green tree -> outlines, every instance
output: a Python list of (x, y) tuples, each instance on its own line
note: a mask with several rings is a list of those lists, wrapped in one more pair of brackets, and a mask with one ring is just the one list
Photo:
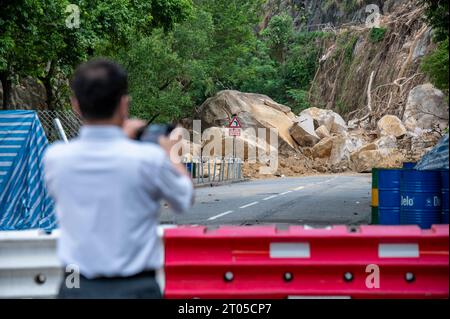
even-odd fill
[(436, 41), (439, 42), (444, 40), (448, 38), (448, 31), (450, 19), (449, 18), (449, 0), (418, 0), (418, 4), (425, 6), (425, 13), (427, 21), (431, 26), (433, 28)]
[(280, 14), (282, 15), (277, 15), (271, 18), (267, 28), (261, 33), (266, 39), (268, 45), (272, 51), (272, 55), (277, 61), (281, 63), (285, 61), (285, 57), (288, 49), (289, 44), (292, 39), (294, 34), (293, 25), (293, 21), (290, 15), (284, 14)]
[(310, 106), (309, 102), (308, 91), (303, 89), (287, 89), (287, 94), (293, 101), (289, 103), (291, 105), (293, 113), (298, 113), (305, 109), (309, 108)]
[(0, 12), (0, 80), (2, 84), (3, 92), (3, 108), (7, 109), (11, 102), (11, 91), (12, 85), (18, 76), (35, 75), (37, 72), (35, 63), (37, 55), (34, 49), (36, 42), (36, 36), (38, 32), (37, 20), (43, 15), (43, 9), (40, 1), (10, 0), (4, 0)]
[(242, 65), (240, 67), (241, 72), (236, 75), (239, 79), (238, 86), (239, 89), (246, 92), (266, 94), (277, 100), (281, 100), (283, 95), (283, 80), (280, 76), (279, 71), (280, 66), (278, 62), (270, 58), (269, 50), (264, 42), (258, 41), (256, 51), (248, 61), (242, 61)]
[[(92, 1), (72, 0), (81, 10), (80, 28), (74, 29), (66, 28), (64, 21), (68, 13), (64, 12), (69, 0), (51, 1), (17, 0), (23, 5), (7, 7), (8, 15), (2, 15), (1, 25), (9, 25), (9, 31), (0, 33), (0, 71), (9, 70), (8, 79), (29, 75), (39, 78), (46, 88), (48, 107), (56, 107), (61, 104), (58, 89), (60, 85), (67, 98), (66, 83), (75, 66), (91, 56), (110, 56), (125, 66), (130, 76), (130, 92), (133, 98), (131, 111), (133, 115), (149, 119), (158, 115), (157, 121), (165, 121), (191, 115), (194, 108), (219, 90), (230, 89), (265, 94), (298, 110), (308, 105), (308, 90), (316, 68), (321, 45), (322, 33), (295, 33), (290, 15), (281, 14), (272, 18), (267, 29), (257, 35), (256, 26), (260, 21), (264, 0), (194, 0), (192, 5), (191, 0), (140, 0)], [(29, 5), (33, 5), (33, 14), (26, 19), (20, 15), (31, 10)], [(22, 38), (30, 41), (16, 41), (14, 33), (23, 32)], [(16, 23), (17, 18), (23, 23), (19, 29)], [(14, 19), (9, 16), (20, 8)]]
[(448, 37), (447, 39), (439, 43), (435, 51), (426, 56), (423, 60), (421, 66), (422, 70), (430, 76), (431, 80), (438, 89), (444, 90), (448, 95), (449, 85), (448, 77), (449, 73), (449, 42)]
[[(156, 0), (123, 0), (107, 1), (95, 0), (91, 1), (73, 0), (23, 0), (11, 1), (7, 0), (0, 13), (0, 78), (2, 82), (4, 93), (4, 109), (10, 104), (10, 92), (12, 80), (24, 76), (38, 77), (45, 86), (47, 95), (47, 105), (50, 109), (55, 107), (54, 88), (58, 81), (63, 84), (75, 66), (96, 52), (112, 52), (128, 45), (128, 39), (132, 36), (144, 36), (150, 34), (155, 27), (162, 27), (168, 30), (176, 23), (186, 18), (190, 13), (192, 5), (191, 0), (172, 0), (168, 1)], [(76, 4), (80, 11), (80, 28), (68, 28), (65, 23), (67, 16), (66, 9), (69, 4)]]
[(198, 6), (194, 8), (193, 13), (187, 20), (177, 26), (173, 31), (173, 49), (183, 61), (184, 69), (184, 73), (181, 78), (182, 78), (183, 91), (189, 94), (194, 105), (202, 103), (206, 98), (216, 93), (216, 88), (212, 74), (212, 49), (214, 45), (214, 40), (213, 36), (215, 28), (212, 15)]
[(181, 80), (182, 80), (184, 72), (182, 59), (176, 53), (172, 51), (173, 38), (164, 34), (163, 29), (157, 29), (149, 36), (139, 39), (132, 39), (130, 47), (124, 47), (120, 50), (112, 57), (126, 68), (128, 71), (130, 87), (129, 88), (132, 98), (131, 115), (148, 120), (155, 117), (159, 121), (166, 122), (178, 118), (183, 114), (183, 110), (191, 105), (191, 101), (188, 95), (184, 94)]
[(158, 115), (157, 121), (164, 121), (190, 115), (194, 106), (202, 103), (205, 99), (214, 94), (219, 90), (227, 88), (238, 88), (241, 81), (242, 70), (248, 66), (255, 51), (256, 37), (253, 27), (257, 23), (261, 0), (196, 0), (190, 15), (186, 20), (175, 25), (174, 30), (158, 31), (149, 36), (144, 36), (139, 39), (134, 38), (130, 49), (124, 50), (118, 55), (114, 55), (127, 69), (130, 75), (130, 92), (133, 97), (132, 113), (147, 118)]
[(437, 44), (436, 49), (425, 57), (422, 62), (421, 65), (422, 70), (429, 76), (434, 85), (443, 90), (444, 90), (448, 96), (449, 85), (448, 81), (449, 69), (449, 35), (448, 31), (449, 23), (449, 2), (446, 0), (419, 0), (419, 3), (425, 6), (425, 13), (427, 21), (431, 26), (434, 34), (433, 39)]
[(210, 73), (215, 85), (219, 89), (229, 89), (234, 87), (236, 83), (235, 74), (239, 72), (239, 61), (243, 58), (248, 59), (250, 53), (255, 48), (256, 38), (254, 27), (258, 22), (260, 17), (261, 7), (264, 1), (260, 0), (196, 0), (195, 4), (211, 15), (214, 27), (212, 36), (213, 42), (210, 52), (209, 61)]
[(294, 41), (289, 48), (289, 54), (284, 65), (282, 66), (283, 77), (286, 81), (286, 85), (289, 89), (296, 88), (307, 90), (314, 76), (317, 66), (320, 52), (321, 54), (320, 43), (320, 39), (326, 36), (326, 34), (321, 32), (301, 32), (296, 35)]

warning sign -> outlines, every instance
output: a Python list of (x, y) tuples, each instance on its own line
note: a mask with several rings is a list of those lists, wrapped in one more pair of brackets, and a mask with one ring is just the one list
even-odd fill
[(229, 126), (229, 135), (232, 136), (240, 136), (241, 123), (240, 122), (237, 117), (238, 116), (234, 116), (230, 122), (228, 128)]
[(238, 128), (229, 128), (229, 135), (232, 136), (240, 136), (240, 129)]

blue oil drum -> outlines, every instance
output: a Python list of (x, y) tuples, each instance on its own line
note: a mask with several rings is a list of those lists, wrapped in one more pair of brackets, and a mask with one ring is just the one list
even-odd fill
[(446, 224), (450, 223), (449, 222), (449, 171), (447, 168), (447, 170), (443, 170), (441, 171), (441, 175), (442, 189), (441, 187), (442, 193), (442, 208), (441, 223)]
[(378, 208), (379, 224), (384, 225), (400, 225), (400, 185), (401, 175), (402, 169), (378, 169), (378, 186), (379, 204)]
[(196, 163), (186, 163), (186, 170), (190, 173), (192, 178), (195, 178), (196, 176)]
[(434, 224), (439, 224), (441, 220), (441, 171), (421, 171), (408, 169), (402, 171), (401, 178), (401, 200), (400, 223), (406, 225), (418, 225), (422, 228), (429, 228)]
[(403, 168), (406, 169), (413, 169), (417, 163), (415, 162), (404, 162), (403, 164)]

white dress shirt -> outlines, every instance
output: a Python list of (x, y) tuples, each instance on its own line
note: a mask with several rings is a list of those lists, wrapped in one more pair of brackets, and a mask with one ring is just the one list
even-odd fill
[(74, 264), (78, 266), (82, 275), (88, 278), (100, 276), (130, 276), (145, 270), (161, 268), (163, 264), (163, 254), (157, 233), (157, 226), (161, 200), (165, 199), (176, 212), (183, 212), (189, 209), (192, 203), (193, 187), (189, 177), (179, 174), (175, 169), (163, 149), (155, 144), (138, 142), (127, 138), (119, 127), (111, 126), (83, 126), (80, 132), (80, 136), (67, 144), (58, 142), (48, 147), (44, 159), (45, 178), (49, 192), (56, 202), (56, 210), (60, 231), (60, 237), (58, 243), (58, 255), (64, 265)]

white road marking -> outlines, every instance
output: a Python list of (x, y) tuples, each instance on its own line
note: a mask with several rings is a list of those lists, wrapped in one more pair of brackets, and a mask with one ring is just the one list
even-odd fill
[(337, 178), (336, 176), (334, 177), (333, 177), (329, 179), (319, 182), (316, 183), (316, 185), (325, 184), (330, 182)]
[(242, 206), (240, 207), (238, 208), (242, 209), (245, 208), (258, 204), (258, 202), (256, 201)]
[(276, 195), (272, 195), (267, 197), (263, 199), (264, 201), (269, 200), (278, 196), (278, 194)]
[[(269, 200), (275, 198), (279, 196), (285, 195), (294, 191), (298, 191), (303, 189), (306, 187), (304, 186), (300, 186), (296, 188), (295, 189), (286, 191), (279, 194), (272, 195), (262, 199), (263, 201)], [(207, 219), (209, 221), (214, 220), (232, 213), (234, 212), (231, 210), (211, 217)], [(239, 207), (241, 209), (253, 206), (259, 203), (260, 202), (256, 201)], [(327, 183), (335, 179), (337, 177), (333, 177), (333, 178), (320, 182), (316, 183), (316, 185), (319, 184)]]
[(233, 212), (234, 211), (230, 210), (212, 217), (208, 218), (208, 220), (214, 220), (218, 218), (222, 217), (229, 214)]

